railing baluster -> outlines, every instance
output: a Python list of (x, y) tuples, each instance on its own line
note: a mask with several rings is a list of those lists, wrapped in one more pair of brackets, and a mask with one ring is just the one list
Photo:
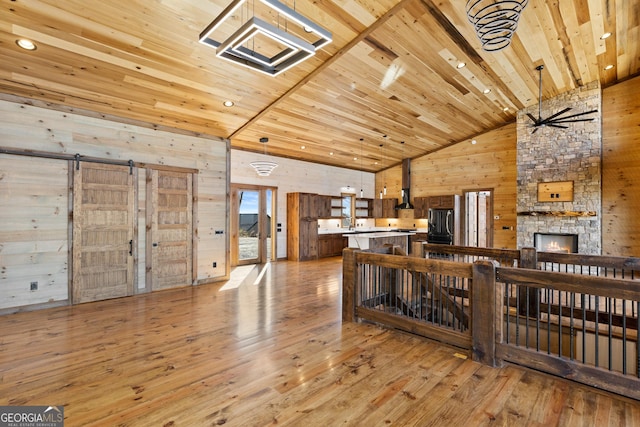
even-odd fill
[(608, 366), (609, 370), (612, 370), (613, 356), (612, 352), (613, 338), (612, 321), (613, 323), (612, 310), (612, 303), (611, 298), (607, 297), (606, 299), (608, 307), (608, 359), (609, 361)]
[(599, 311), (600, 305), (599, 296), (595, 296), (595, 366), (598, 367), (599, 365)]

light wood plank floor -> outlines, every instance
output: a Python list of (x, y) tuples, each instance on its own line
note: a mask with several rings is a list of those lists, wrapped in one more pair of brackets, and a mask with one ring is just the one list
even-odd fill
[(368, 324), (342, 323), (340, 317), (341, 263), (338, 257), (310, 263), (278, 262), (268, 266), (256, 284), (257, 269), (252, 270), (246, 280), (235, 279), (227, 284), (205, 285), (83, 305), (0, 316), (0, 405), (65, 405), (66, 426), (329, 426), (473, 426), (480, 425), (537, 426), (603, 426), (640, 425), (640, 403), (515, 366), (493, 369), (456, 356), (457, 350), (420, 338)]

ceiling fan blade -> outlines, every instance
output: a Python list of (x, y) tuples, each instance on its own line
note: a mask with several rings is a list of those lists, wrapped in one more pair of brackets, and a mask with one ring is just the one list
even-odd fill
[(564, 123), (583, 122), (587, 122), (592, 121), (595, 119), (593, 118), (573, 119), (565, 120), (567, 119), (562, 118), (560, 119), (551, 121), (546, 124), (555, 123)]
[[(590, 110), (592, 111), (583, 112), (570, 115), (563, 117), (559, 117), (558, 120), (562, 120), (571, 119), (577, 117), (578, 117), (589, 114), (595, 113), (598, 111), (596, 110)], [(591, 120), (593, 119), (592, 117)]]
[(547, 123), (551, 121), (555, 118), (565, 113), (571, 109), (572, 108), (568, 107), (564, 109), (540, 121), (542, 122), (539, 123)]
[(553, 123), (547, 123), (546, 126), (549, 126), (559, 128), (567, 128), (567, 126), (560, 125)]
[(536, 126), (532, 132), (532, 134), (536, 133), (539, 128), (537, 127)]
[(527, 114), (527, 115), (534, 123), (535, 124), (537, 125), (540, 119), (536, 119), (532, 114), (528, 113)]

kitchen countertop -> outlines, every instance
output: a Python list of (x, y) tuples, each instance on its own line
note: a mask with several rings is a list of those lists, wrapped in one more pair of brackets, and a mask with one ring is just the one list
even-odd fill
[[(358, 229), (350, 230), (341, 228), (331, 229), (319, 229), (318, 232), (319, 235), (334, 234), (341, 234), (346, 236), (356, 234), (370, 234), (384, 232), (400, 232), (396, 228), (392, 228), (384, 227), (386, 228), (366, 229)], [(403, 232), (412, 234), (419, 233), (426, 233), (428, 229), (417, 229), (410, 231), (401, 231)]]
[(410, 236), (415, 234), (415, 232), (403, 231), (405, 232), (395, 231), (376, 231), (378, 232), (342, 234), (344, 237), (348, 237), (348, 247), (364, 250), (373, 250), (382, 248), (385, 244), (399, 245), (406, 253), (408, 249), (409, 237)]
[(359, 232), (347, 234), (342, 235), (348, 237), (370, 239), (390, 237), (403, 236), (407, 236), (415, 234), (415, 232), (410, 232), (388, 231), (376, 231), (372, 232), (360, 233)]

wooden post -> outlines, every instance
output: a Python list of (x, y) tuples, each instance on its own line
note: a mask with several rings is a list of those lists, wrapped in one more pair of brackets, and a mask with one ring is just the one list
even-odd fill
[[(522, 285), (518, 287), (519, 302), (518, 309), (519, 315), (533, 317), (538, 317), (538, 305), (539, 293), (537, 288), (530, 288)], [(520, 249), (520, 259), (518, 264), (519, 268), (537, 269), (537, 252), (535, 248), (530, 247), (526, 247)]]
[(473, 265), (473, 279), (471, 291), (472, 305), (472, 360), (494, 367), (501, 366), (502, 362), (496, 358), (496, 342), (502, 342), (502, 320), (503, 290), (496, 288), (496, 268), (498, 264), (496, 261), (476, 261)]
[(356, 320), (355, 311), (356, 298), (357, 274), (356, 254), (359, 250), (351, 248), (345, 248), (343, 251), (343, 264), (342, 287), (342, 318), (343, 322), (352, 322)]
[(415, 241), (411, 243), (411, 252), (410, 256), (421, 258), (425, 258), (425, 253), (424, 248), (423, 241)]

